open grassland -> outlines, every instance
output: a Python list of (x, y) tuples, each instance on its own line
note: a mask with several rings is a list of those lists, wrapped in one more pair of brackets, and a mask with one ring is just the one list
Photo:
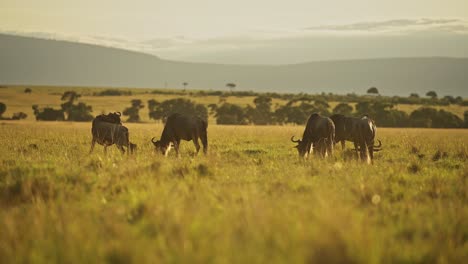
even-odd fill
[[(94, 93), (101, 92), (109, 88), (73, 87), (64, 88), (58, 87), (42, 87), (18, 86), (14, 87), (0, 88), (0, 102), (7, 104), (7, 110), (3, 116), (11, 116), (17, 112), (25, 112), (28, 116), (27, 120), (35, 120), (32, 108), (32, 105), (36, 104), (40, 107), (53, 107), (58, 109), (63, 102), (60, 96), (66, 91), (72, 90), (82, 95), (79, 100), (80, 101), (90, 105), (93, 109), (93, 115), (117, 111), (122, 111), (131, 105), (130, 101), (134, 99), (141, 99), (146, 106), (148, 100), (154, 99), (160, 102), (170, 99), (179, 98), (189, 99), (205, 105), (214, 104), (220, 104), (220, 96), (198, 95), (190, 95), (191, 90), (187, 90), (185, 94), (178, 94), (182, 90), (168, 89), (162, 89), (166, 94), (151, 94), (154, 89), (124, 88), (120, 90), (131, 91), (133, 95), (109, 96), (95, 96)], [(254, 96), (228, 96), (222, 98), (226, 102), (242, 106), (253, 105)], [(455, 114), (462, 119), (464, 118), (464, 112), (468, 110), (468, 106), (452, 105), (446, 106), (428, 106), (433, 108), (446, 110)], [(404, 104), (398, 104), (394, 107), (409, 114), (423, 105), (416, 104), (412, 105)], [(149, 122), (148, 112), (148, 108), (146, 107), (140, 110), (140, 118), (145, 122)], [(274, 98), (272, 101), (273, 108), (277, 105), (284, 105), (288, 101)], [(31, 94), (24, 94), (25, 87), (29, 87), (33, 90)], [(339, 102), (328, 102), (330, 106), (330, 112)], [(357, 103), (348, 103), (353, 107)]]
[(377, 138), (382, 139), (384, 150), (376, 155), (375, 166), (345, 159), (346, 154), (337, 147), (334, 158), (325, 160), (312, 159), (305, 161), (299, 160), (289, 138), (302, 132), (299, 126), (254, 127), (250, 126), (208, 126), (210, 148), (208, 156), (194, 156), (193, 143), (182, 142), (180, 159), (173, 154), (166, 158), (153, 154), (149, 139), (162, 133), (160, 124), (128, 124), (132, 141), (140, 146), (135, 156), (122, 155), (113, 147), (105, 157), (101, 146), (97, 146), (93, 154), (88, 155), (91, 137), (89, 123), (23, 122), (7, 121), (0, 125), (0, 260), (4, 263), (300, 263), (462, 263), (468, 259), (468, 167), (468, 130), (379, 129)]

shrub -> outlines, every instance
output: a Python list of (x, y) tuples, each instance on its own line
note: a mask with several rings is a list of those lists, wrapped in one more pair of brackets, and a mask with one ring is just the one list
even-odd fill
[(125, 95), (127, 96), (132, 95), (132, 92), (127, 90), (113, 89), (109, 89), (96, 93), (93, 94), (96, 96), (121, 96)]

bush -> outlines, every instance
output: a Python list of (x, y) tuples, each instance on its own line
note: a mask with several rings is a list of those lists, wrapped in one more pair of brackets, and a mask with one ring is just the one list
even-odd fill
[(67, 101), (60, 106), (65, 114), (66, 112), (67, 121), (82, 121), (80, 122), (90, 121), (94, 118), (91, 114), (92, 110), (92, 107), (85, 104), (81, 102), (75, 105), (75, 101), (79, 99), (82, 96), (74, 91), (66, 91), (62, 96), (61, 100)]
[(216, 114), (216, 120), (217, 124), (231, 124), (242, 125), (247, 124), (246, 115), (245, 110), (240, 106), (232, 104), (226, 103), (224, 103), (221, 107), (217, 107), (215, 110)]
[(200, 117), (204, 120), (208, 120), (208, 111), (206, 107), (202, 104), (198, 104), (190, 100), (181, 98), (180, 98), (163, 101), (162, 103), (158, 102), (153, 99), (148, 101), (149, 115), (150, 119), (158, 120), (162, 120), (164, 122), (167, 117), (171, 114), (176, 113), (187, 115), (191, 115)]
[(39, 109), (37, 105), (33, 105), (32, 108), (34, 110), (34, 114), (36, 118), (36, 120), (41, 121), (64, 121), (65, 119), (64, 111), (61, 109), (55, 109), (48, 107), (41, 109)]
[(109, 89), (96, 93), (93, 94), (96, 96), (127, 96), (132, 95), (132, 92), (127, 90), (113, 89)]
[(459, 128), (463, 127), (463, 121), (457, 116), (449, 112), (442, 110), (437, 111), (436, 109), (425, 107), (416, 110), (411, 113), (410, 118), (410, 125), (413, 127), (441, 128)]
[(14, 113), (12, 117), (12, 120), (18, 120), (25, 119), (27, 118), (27, 114), (23, 112), (16, 112), (18, 113)]
[(144, 108), (144, 106), (141, 99), (134, 99), (132, 100), (131, 101), (131, 107), (126, 108), (123, 112), (123, 115), (128, 116), (127, 122), (140, 122), (139, 110), (143, 108)]
[(347, 116), (351, 115), (353, 110), (352, 106), (349, 105), (345, 103), (339, 103), (338, 106), (337, 104), (333, 110), (333, 114), (338, 114), (347, 115)]
[(3, 114), (6, 110), (7, 109), (6, 104), (5, 104), (1, 102), (0, 103), (0, 118), (1, 118)]

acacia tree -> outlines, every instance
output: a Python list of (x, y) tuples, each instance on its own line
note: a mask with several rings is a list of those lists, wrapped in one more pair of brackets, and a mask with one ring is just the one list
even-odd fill
[(378, 96), (379, 92), (378, 89), (376, 87), (372, 87), (368, 89), (367, 92), (369, 94), (377, 94)]
[(140, 122), (139, 110), (143, 108), (144, 108), (144, 106), (141, 99), (134, 99), (132, 100), (131, 101), (131, 107), (126, 108), (123, 112), (123, 115), (128, 116), (127, 122)]
[(433, 98), (431, 99), (436, 99), (437, 97), (437, 93), (434, 91), (430, 91), (426, 93), (426, 96)]
[(226, 86), (227, 87), (229, 88), (231, 93), (232, 93), (236, 86), (236, 84), (234, 83), (227, 83)]
[(91, 115), (92, 107), (82, 102), (75, 104), (75, 102), (82, 96), (74, 91), (67, 91), (62, 95), (61, 100), (66, 102), (61, 105), (62, 110), (67, 114), (67, 121), (89, 121), (93, 119), (93, 116)]

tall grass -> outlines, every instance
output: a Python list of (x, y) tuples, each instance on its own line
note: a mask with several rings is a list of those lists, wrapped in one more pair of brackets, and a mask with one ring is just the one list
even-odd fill
[(154, 154), (150, 138), (161, 134), (162, 126), (154, 124), (128, 124), (131, 139), (140, 147), (134, 156), (122, 155), (113, 147), (105, 157), (102, 147), (96, 146), (94, 154), (88, 155), (90, 144), (90, 124), (43, 122), (5, 122), (0, 125), (0, 260), (4, 263), (163, 263), (170, 262), (215, 263), (387, 263), (416, 262), (461, 263), (468, 258), (467, 156), (468, 130), (379, 129), (377, 137), (383, 141), (384, 150), (376, 155), (375, 165), (369, 166), (353, 160), (345, 160), (346, 155), (337, 144), (334, 158), (300, 160), (289, 139), (292, 134), (300, 136), (302, 127), (246, 127), (209, 125), (209, 155), (195, 156), (192, 142), (182, 142), (180, 159), (173, 153), (167, 158)]

